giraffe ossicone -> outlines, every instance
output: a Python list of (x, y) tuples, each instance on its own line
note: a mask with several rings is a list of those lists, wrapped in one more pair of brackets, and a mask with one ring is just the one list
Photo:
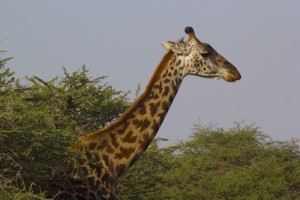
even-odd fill
[(167, 53), (163, 57), (150, 80), (145, 90), (137, 100), (114, 122), (109, 125), (105, 128), (86, 135), (79, 138), (79, 142), (71, 147), (75, 152), (80, 153), (80, 159), (76, 158), (70, 158), (68, 163), (70, 168), (66, 173), (66, 181), (62, 194), (64, 199), (118, 199), (116, 184), (118, 178), (124, 174), (132, 164), (134, 164), (148, 147), (159, 129), (173, 101), (181, 83), (185, 76), (192, 75), (214, 79), (223, 79), (229, 82), (233, 82), (240, 79), (241, 75), (235, 67), (208, 44), (202, 42), (196, 38), (194, 31), (192, 27), (186, 27), (185, 31), (189, 37), (187, 41), (172, 42), (168, 41), (161, 44), (167, 49)]

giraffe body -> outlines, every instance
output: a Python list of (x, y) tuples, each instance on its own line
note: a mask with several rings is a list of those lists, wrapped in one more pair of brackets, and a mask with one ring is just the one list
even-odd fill
[(136, 162), (142, 154), (148, 147), (159, 129), (172, 103), (182, 81), (186, 75), (195, 75), (208, 78), (221, 78), (227, 81), (232, 82), (241, 78), (240, 74), (236, 68), (224, 58), (220, 55), (209, 45), (201, 42), (195, 37), (195, 33), (191, 27), (187, 27), (185, 30), (189, 37), (187, 42), (182, 41), (178, 42), (166, 42), (162, 44), (167, 50), (167, 52), (156, 69), (145, 90), (142, 95), (138, 98), (121, 117), (104, 129), (94, 132), (80, 138), (78, 143), (72, 146), (73, 150), (81, 153), (79, 158), (74, 158), (70, 159), (70, 168), (67, 172), (67, 180), (64, 194), (66, 199), (118, 199), (116, 186), (117, 178), (123, 175), (134, 162)]

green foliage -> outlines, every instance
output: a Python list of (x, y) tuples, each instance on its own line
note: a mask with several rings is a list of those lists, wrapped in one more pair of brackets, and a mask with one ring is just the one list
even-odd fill
[(46, 200), (45, 195), (46, 192), (41, 192), (43, 191), (38, 192), (34, 192), (33, 189), (33, 185), (30, 186), (26, 188), (26, 187), (17, 187), (15, 184), (13, 179), (11, 178), (9, 179), (1, 179), (0, 186), (0, 199), (3, 200)]
[[(0, 93), (2, 93), (6, 92), (15, 80), (13, 76), (15, 74), (9, 70), (11, 69), (9, 69), (5, 68), (6, 63), (13, 58), (11, 57), (5, 58), (1, 58), (0, 56)], [(0, 55), (6, 52), (0, 50)]]
[[(18, 80), (13, 77), (13, 73), (4, 66), (8, 59), (2, 59), (0, 62), (0, 172), (0, 193), (4, 195), (12, 193), (16, 196), (15, 189), (21, 188), (20, 194), (32, 196), (31, 192), (40, 191), (47, 184), (47, 180), (53, 176), (64, 168), (63, 161), (69, 154), (68, 147), (76, 141), (79, 135), (88, 133), (102, 127), (117, 117), (126, 109), (128, 105), (127, 93), (116, 90), (104, 83), (105, 77), (92, 78), (88, 76), (88, 72), (84, 66), (79, 70), (70, 74), (64, 68), (64, 75), (61, 79), (57, 77), (49, 81), (45, 81), (37, 77), (28, 77), (29, 85), (20, 85)], [(25, 199), (20, 197), (15, 197), (13, 199)], [(26, 189), (27, 193), (23, 193)]]
[[(189, 141), (181, 142), (173, 146), (160, 148), (158, 144), (162, 139), (155, 140), (139, 161), (134, 164), (120, 181), (118, 186), (121, 199), (135, 199), (139, 200), (162, 199), (227, 199), (300, 199), (300, 150), (298, 141), (294, 140), (286, 141), (274, 141), (256, 127), (236, 124), (233, 128), (226, 130), (212, 126), (205, 127), (200, 125), (196, 125)], [(49, 81), (45, 81), (38, 77), (27, 78), (29, 85), (22, 85), (6, 65), (10, 58), (0, 58), (0, 199), (6, 200), (15, 199), (19, 200), (46, 199), (47, 193), (45, 189), (47, 185), (47, 180), (53, 177), (64, 168), (63, 161), (70, 153), (67, 148), (76, 141), (79, 135), (88, 133), (104, 126), (119, 116), (129, 105), (126, 93), (115, 90), (103, 82), (106, 77), (93, 78), (89, 76), (85, 66), (70, 74), (65, 68), (63, 77), (56, 77)], [(138, 86), (137, 94), (141, 91)]]
[(129, 173), (122, 178), (119, 185), (121, 196), (125, 199), (196, 199), (300, 199), (300, 149), (296, 140), (286, 141), (287, 142), (274, 141), (255, 127), (238, 125), (226, 131), (212, 126), (204, 127), (196, 124), (190, 141), (180, 143), (174, 146), (163, 148), (158, 148), (156, 142), (129, 171)]

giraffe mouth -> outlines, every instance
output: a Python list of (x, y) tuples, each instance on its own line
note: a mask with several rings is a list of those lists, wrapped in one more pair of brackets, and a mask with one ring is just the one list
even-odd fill
[(227, 71), (223, 74), (222, 78), (226, 81), (229, 82), (233, 82), (241, 79), (241, 77), (240, 73), (236, 70), (232, 71)]

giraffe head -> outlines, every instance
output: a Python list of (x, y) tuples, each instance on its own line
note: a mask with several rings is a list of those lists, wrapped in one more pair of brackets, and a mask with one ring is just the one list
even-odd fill
[(196, 38), (194, 31), (192, 27), (186, 27), (184, 32), (188, 35), (188, 39), (186, 43), (182, 40), (178, 42), (172, 42), (168, 41), (161, 44), (167, 49), (174, 52), (179, 58), (182, 61), (181, 64), (183, 67), (183, 71), (184, 75), (195, 75), (207, 78), (222, 79), (229, 82), (233, 82), (242, 78), (237, 69), (228, 61), (215, 50), (207, 43), (203, 43)]

